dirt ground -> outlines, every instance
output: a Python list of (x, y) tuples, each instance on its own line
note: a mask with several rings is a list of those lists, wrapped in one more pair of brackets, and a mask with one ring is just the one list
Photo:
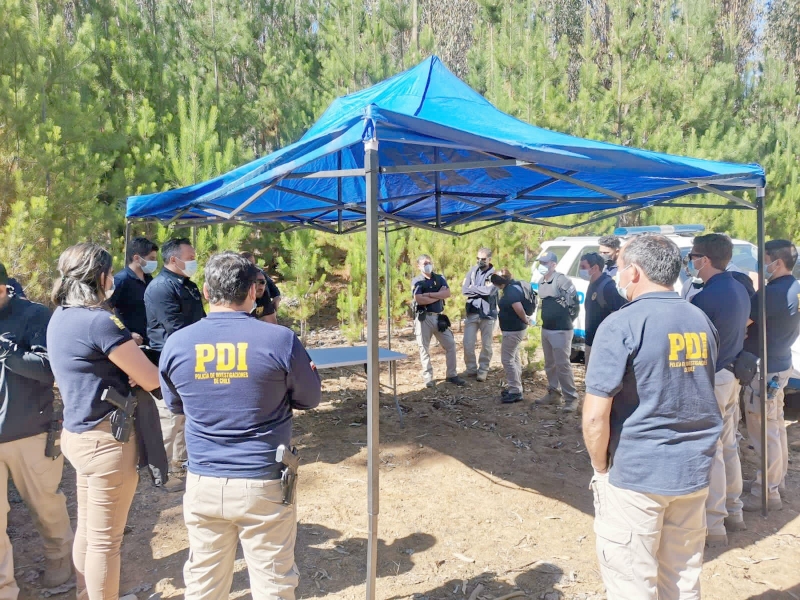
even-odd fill
[[(489, 380), (459, 388), (442, 382), (433, 390), (423, 388), (417, 352), (410, 328), (395, 334), (393, 348), (410, 356), (398, 366), (398, 391), (406, 426), (401, 427), (390, 393), (381, 402), (379, 598), (429, 600), (441, 598), (492, 600), (519, 590), (528, 599), (599, 599), (604, 597), (595, 557), (592, 521), (591, 468), (580, 436), (580, 417), (533, 406), (533, 400), (545, 391), (543, 372), (525, 375), (525, 402), (504, 406), (499, 401), (502, 377), (497, 340)], [(294, 435), (303, 457), (298, 496), (297, 560), (301, 576), (298, 598), (362, 598), (365, 592), (367, 505), (365, 399), (365, 379), (343, 370), (324, 371), (324, 401), (318, 409), (296, 415)], [(703, 598), (715, 600), (800, 599), (800, 448), (792, 451), (784, 509), (765, 518), (747, 513), (748, 531), (730, 535), (730, 548), (707, 552), (703, 576)], [(181, 495), (164, 493), (142, 478), (129, 518), (130, 529), (123, 544), (122, 593), (133, 591), (139, 599), (183, 597), (182, 568), (188, 548), (181, 510)], [(43, 564), (41, 544), (24, 504), (13, 498), (9, 524), (21, 600), (31, 600), (48, 594), (34, 583)], [(246, 569), (239, 553), (231, 598), (250, 598)], [(66, 467), (63, 485), (71, 515), (76, 514), (74, 474)], [(329, 330), (312, 334), (308, 346), (341, 344), (338, 332)], [(745, 478), (755, 472), (754, 453), (743, 440)], [(439, 347), (433, 349), (436, 377), (444, 376), (444, 355)], [(800, 440), (796, 410), (788, 422), (790, 443)], [(576, 377), (582, 389), (584, 367), (576, 365)], [(56, 597), (72, 600), (74, 589)]]

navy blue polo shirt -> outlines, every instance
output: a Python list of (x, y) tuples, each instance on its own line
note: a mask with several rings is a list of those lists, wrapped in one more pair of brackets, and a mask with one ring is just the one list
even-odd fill
[(129, 331), (137, 333), (142, 336), (147, 344), (147, 317), (144, 298), (146, 289), (153, 278), (148, 274), (144, 274), (144, 280), (140, 279), (131, 268), (127, 266), (114, 276), (115, 288), (114, 293), (109, 300), (109, 304)]
[[(513, 308), (513, 304), (518, 302), (521, 303), (524, 301), (524, 294), (520, 286), (523, 285), (518, 281), (512, 280), (504, 289), (498, 301), (498, 319), (501, 331), (519, 331), (526, 330), (529, 322), (521, 320), (519, 316)], [(524, 285), (531, 285), (526, 282)]]
[(275, 473), (275, 451), (281, 443), (287, 446), (291, 443), (292, 409), (310, 409), (319, 405), (321, 393), (320, 379), (305, 349), (292, 331), (285, 327), (252, 319), (245, 312), (211, 312), (206, 318), (173, 334), (162, 349), (159, 365), (161, 387), (165, 402), (172, 412), (186, 415), (185, 436), (189, 460), (189, 472), (205, 476), (255, 479), (271, 478)]
[(590, 361), (586, 376), (586, 392), (593, 395), (613, 398), (610, 417), (609, 480), (614, 486), (643, 493), (673, 496), (695, 492), (708, 486), (710, 468), (723, 421), (714, 393), (714, 378), (718, 344), (717, 333), (708, 317), (698, 308), (685, 301), (675, 291), (642, 294), (606, 318), (597, 330), (591, 354), (603, 359)]
[(592, 346), (599, 325), (613, 312), (619, 310), (625, 303), (625, 299), (618, 293), (616, 285), (611, 277), (604, 272), (598, 279), (590, 283), (587, 289), (584, 305), (585, 309), (585, 341), (588, 346)]
[[(432, 273), (430, 279), (420, 274), (412, 279), (412, 295), (422, 294), (432, 292), (437, 292), (444, 288), (449, 287), (444, 277), (440, 274)], [(424, 306), (420, 306), (419, 308), (432, 313), (441, 313), (444, 309), (444, 301), (441, 300)]]
[[(798, 312), (798, 304), (800, 300), (800, 284), (791, 274), (769, 281), (765, 288), (766, 300), (767, 372), (772, 373), (782, 372), (792, 367), (792, 356), (791, 347), (797, 338), (800, 330), (800, 312)], [(758, 293), (752, 296), (750, 317), (754, 322), (748, 329), (744, 349), (759, 356), (759, 337), (757, 325), (759, 319), (758, 302)]]
[(692, 297), (691, 303), (701, 309), (709, 318), (717, 330), (719, 337), (719, 348), (716, 368), (717, 372), (731, 365), (742, 350), (750, 311), (750, 299), (744, 286), (734, 278), (731, 272), (722, 272), (710, 278), (704, 285), (701, 291)]
[(63, 401), (63, 428), (73, 433), (82, 433), (92, 429), (115, 409), (112, 405), (101, 400), (103, 391), (111, 386), (124, 396), (130, 393), (128, 376), (108, 358), (109, 354), (120, 345), (132, 339), (131, 334), (115, 314), (102, 308), (72, 307), (58, 307), (52, 315), (47, 330), (47, 346), (51, 367)]

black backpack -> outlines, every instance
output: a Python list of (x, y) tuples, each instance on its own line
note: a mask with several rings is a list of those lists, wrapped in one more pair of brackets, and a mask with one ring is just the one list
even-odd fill
[(532, 316), (536, 310), (537, 304), (537, 294), (529, 284), (525, 285), (519, 282), (515, 282), (514, 285), (522, 291), (523, 295), (522, 305), (525, 313), (528, 316)]

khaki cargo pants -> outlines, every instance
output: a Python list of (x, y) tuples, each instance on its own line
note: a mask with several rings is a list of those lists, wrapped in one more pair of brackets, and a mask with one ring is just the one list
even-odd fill
[(741, 520), (743, 507), (740, 497), (742, 492), (742, 474), (737, 437), (739, 392), (740, 385), (731, 371), (724, 369), (715, 374), (715, 394), (723, 419), (723, 427), (712, 464), (710, 475), (709, 494), (706, 505), (708, 535), (726, 535), (724, 522), (725, 517), (730, 516)]
[[(493, 332), (496, 320), (488, 318), (482, 318), (476, 312), (466, 315), (463, 337), (464, 360), (467, 374), (474, 375), (480, 373), (488, 373), (493, 352), (492, 348)], [(481, 349), (479, 358), (476, 362), (476, 347), (477, 339), (479, 332), (481, 339)]]
[(438, 313), (428, 313), (422, 322), (415, 318), (414, 325), (414, 330), (419, 349), (423, 378), (426, 383), (433, 380), (433, 368), (429, 351), (430, 342), (432, 337), (436, 337), (446, 354), (446, 378), (457, 377), (457, 360), (455, 340), (451, 328), (441, 333), (438, 329)]
[(705, 507), (708, 488), (683, 496), (666, 496), (636, 492), (615, 487), (608, 482), (608, 474), (597, 475), (592, 479), (595, 513), (596, 548), (601, 574), (607, 593), (607, 600), (700, 600), (700, 581), (706, 532)]
[(507, 382), (507, 388), (510, 393), (523, 393), (522, 378), (522, 367), (520, 355), (520, 346), (527, 336), (527, 330), (519, 331), (506, 331), (502, 332), (501, 352), (501, 358)]
[[(779, 388), (774, 398), (767, 400), (767, 477), (768, 495), (771, 500), (779, 498), (779, 487), (784, 483), (788, 468), (788, 445), (787, 434), (784, 416), (784, 390), (789, 378), (791, 370), (767, 374), (767, 382), (777, 375)], [(760, 394), (758, 377), (757, 376), (745, 390), (745, 401), (746, 421), (748, 436), (758, 458), (759, 468), (752, 486), (751, 493), (760, 498), (763, 475), (760, 467), (761, 463), (762, 423), (760, 404)]]
[(170, 467), (181, 464), (187, 460), (187, 454), (185, 442), (185, 416), (173, 413), (167, 406), (163, 399), (154, 399), (158, 410), (166, 453), (167, 458), (170, 462)]
[(8, 479), (10, 475), (21, 497), (29, 509), (34, 525), (44, 541), (44, 556), (52, 561), (70, 555), (73, 539), (73, 534), (66, 506), (65, 496), (58, 490), (61, 480), (64, 461), (63, 455), (54, 460), (44, 455), (47, 433), (36, 435), (0, 444), (0, 600), (16, 600), (19, 592), (14, 576), (13, 553), (11, 543), (6, 532), (10, 507), (8, 500)]
[(280, 480), (238, 479), (200, 476), (190, 472), (187, 476), (186, 490), (184, 498), (184, 516), (188, 532), (190, 553), (184, 568), (185, 600), (227, 600), (231, 589), (237, 545), (241, 542), (249, 574), (252, 600), (294, 600), (299, 577), (294, 558), (294, 552), (297, 529), (295, 505), (283, 505)]

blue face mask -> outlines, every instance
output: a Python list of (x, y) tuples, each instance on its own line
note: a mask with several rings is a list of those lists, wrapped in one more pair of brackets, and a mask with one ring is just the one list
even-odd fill
[(539, 264), (537, 268), (537, 270), (541, 275), (545, 275), (549, 273), (549, 269), (546, 265), (540, 264)]

